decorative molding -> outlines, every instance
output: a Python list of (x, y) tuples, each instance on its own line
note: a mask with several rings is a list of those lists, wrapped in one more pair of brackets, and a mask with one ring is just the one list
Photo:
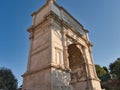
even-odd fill
[(35, 74), (48, 69), (51, 69), (50, 67), (52, 66), (50, 65), (46, 65), (48, 66), (45, 66), (42, 68), (38, 70), (32, 71), (27, 72), (22, 75), (22, 77), (25, 77), (30, 75)]
[(51, 64), (48, 65), (43, 67), (44, 68), (42, 68), (38, 70), (32, 71), (27, 72), (22, 75), (22, 77), (24, 77), (34, 74), (38, 73), (42, 71), (47, 70), (53, 68), (54, 68), (67, 72), (71, 71), (68, 69), (66, 69), (62, 66), (51, 63)]

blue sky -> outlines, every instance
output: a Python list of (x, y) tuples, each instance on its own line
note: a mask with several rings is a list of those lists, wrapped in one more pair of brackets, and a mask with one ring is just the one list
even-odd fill
[[(119, 39), (120, 33), (120, 0), (57, 0), (57, 3), (62, 6), (72, 14), (84, 27), (86, 29), (90, 31), (89, 35), (90, 39), (94, 46), (93, 47), (93, 55), (94, 61), (96, 64), (100, 64), (102, 66), (109, 66), (109, 64), (113, 62), (116, 58), (120, 57), (120, 37)], [(21, 75), (26, 71), (27, 63), (29, 48), (29, 33), (25, 30), (31, 25), (32, 21), (31, 13), (39, 9), (45, 2), (45, 0), (1, 0), (0, 5), (0, 67), (6, 67), (11, 69), (18, 80), (20, 86), (22, 82), (22, 78)]]

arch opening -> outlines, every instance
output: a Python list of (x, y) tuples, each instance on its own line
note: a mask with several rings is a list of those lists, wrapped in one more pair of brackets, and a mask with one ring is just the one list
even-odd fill
[(82, 80), (85, 80), (85, 76), (84, 63), (84, 59), (81, 51), (79, 45), (75, 44), (72, 44), (68, 46), (68, 55), (69, 63), (69, 67), (71, 70), (70, 74), (71, 78), (71, 84)]

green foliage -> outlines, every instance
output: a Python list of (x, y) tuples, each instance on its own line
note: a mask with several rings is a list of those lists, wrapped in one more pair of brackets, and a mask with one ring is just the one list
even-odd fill
[(107, 67), (105, 66), (103, 66), (103, 69), (107, 72), (105, 73), (109, 73), (109, 71)]
[(115, 76), (120, 80), (120, 58), (118, 58), (118, 59), (109, 65), (110, 71), (110, 73), (114, 75)]
[(16, 90), (17, 88), (17, 80), (10, 69), (4, 68), (0, 68), (0, 89), (9, 90)]
[(111, 79), (111, 75), (108, 73), (106, 74), (101, 77), (101, 79), (102, 81), (106, 81)]
[(99, 79), (102, 81), (106, 81), (111, 79), (111, 76), (107, 68), (108, 67), (103, 66), (105, 67), (101, 67), (100, 65), (95, 65), (96, 71), (97, 74)]
[(99, 65), (95, 65), (96, 71), (98, 78), (102, 80), (104, 75), (108, 74), (107, 73), (104, 69), (105, 68), (103, 68)]

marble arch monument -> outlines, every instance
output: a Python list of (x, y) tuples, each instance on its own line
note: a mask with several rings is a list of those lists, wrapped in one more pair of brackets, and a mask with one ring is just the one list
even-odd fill
[(101, 90), (100, 82), (96, 74), (92, 56), (92, 52), (91, 49), (92, 45), (89, 40), (88, 35), (88, 31), (84, 29), (82, 25), (69, 13), (62, 7), (57, 4), (55, 0), (47, 0), (46, 4), (44, 5), (38, 10), (32, 14), (32, 19), (33, 19), (32, 24), (28, 29), (29, 34), (30, 32), (30, 48), (28, 60), (27, 71), (24, 73), (23, 78), (23, 85), (22, 90)]

